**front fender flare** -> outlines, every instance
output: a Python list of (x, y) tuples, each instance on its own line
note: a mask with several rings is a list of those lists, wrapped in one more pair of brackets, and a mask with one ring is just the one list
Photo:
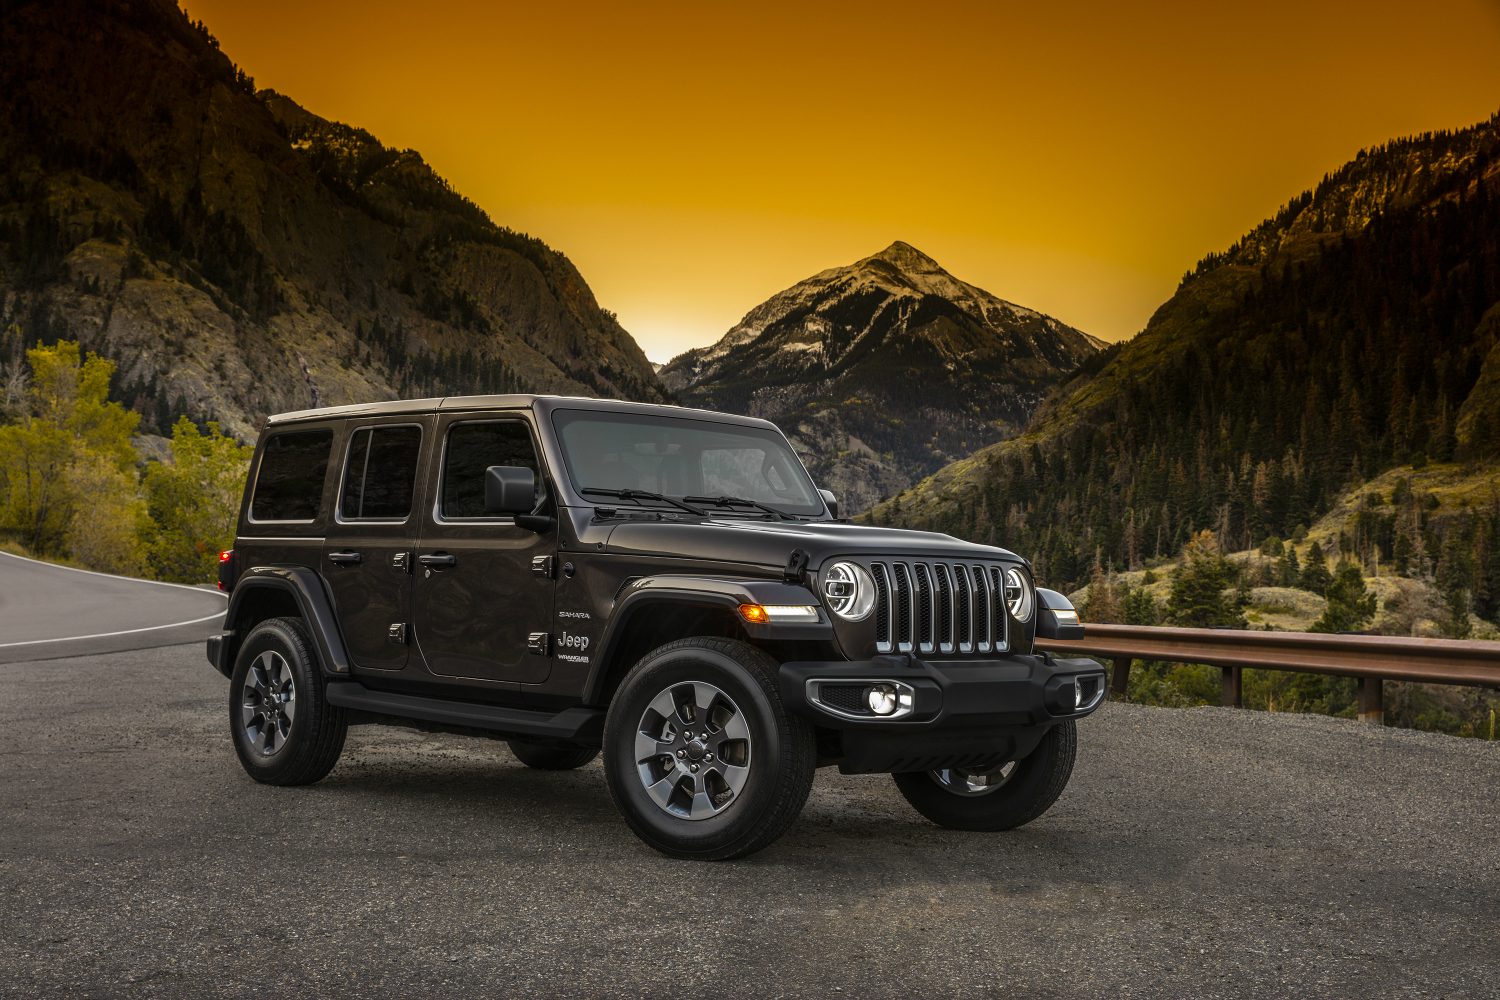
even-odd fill
[(226, 613), (225, 624), (232, 632), (218, 643), (217, 658), (213, 665), (226, 677), (232, 674), (235, 656), (244, 637), (237, 625), (240, 612), (248, 599), (270, 588), (289, 593), (296, 603), (313, 638), (324, 676), (347, 678), (350, 674), (350, 661), (331, 599), (321, 578), (308, 567), (289, 565), (253, 566), (238, 578)]
[(593, 706), (600, 702), (615, 654), (623, 641), (632, 618), (650, 604), (677, 604), (723, 608), (737, 614), (740, 604), (783, 605), (811, 605), (819, 608), (820, 621), (816, 623), (740, 623), (751, 639), (773, 641), (802, 640), (834, 642), (834, 630), (818, 598), (807, 588), (771, 580), (670, 575), (638, 578), (629, 582), (615, 598), (598, 654), (594, 659), (584, 691), (583, 704)]

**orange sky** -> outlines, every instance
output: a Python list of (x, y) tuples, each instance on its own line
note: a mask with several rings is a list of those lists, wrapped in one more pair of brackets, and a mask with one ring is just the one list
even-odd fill
[(685, 4), (428, 2), (183, 0), (246, 71), (322, 116), (367, 128), (388, 145), (414, 148), (498, 222), (534, 234), (569, 255), (654, 361), (714, 340), (768, 295), (826, 267), (845, 264), (903, 238), (935, 258), (957, 276), (1111, 341), (1136, 333), (1197, 258), (1228, 243), (1359, 150), (1401, 134), (1468, 125), (1500, 110), (1500, 0), (1210, 3), (827, 3)]

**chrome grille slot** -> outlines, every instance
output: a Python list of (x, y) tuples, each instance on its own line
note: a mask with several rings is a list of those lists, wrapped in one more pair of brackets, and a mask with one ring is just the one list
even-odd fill
[(912, 587), (908, 567), (903, 563), (897, 563), (893, 566), (895, 581), (895, 594), (894, 609), (896, 620), (894, 632), (897, 650), (908, 653), (913, 649), (912, 638), (913, 629), (912, 614)]
[(1005, 582), (1001, 568), (993, 566), (989, 572), (993, 586), (993, 595), (992, 599), (993, 611), (992, 619), (995, 639), (994, 648), (998, 651), (1008, 650), (1008, 639), (1007, 630), (1008, 622), (1007, 603), (1005, 599)]
[(946, 653), (953, 653), (955, 646), (953, 630), (954, 617), (954, 592), (949, 566), (941, 564), (933, 566), (936, 579), (938, 618), (938, 633), (936, 639), (939, 651)]
[(934, 589), (932, 585), (930, 570), (927, 564), (919, 563), (914, 565), (916, 612), (916, 640), (919, 652), (929, 653), (935, 650), (933, 631), (934, 616)]
[(874, 615), (877, 651), (884, 653), (891, 652), (893, 648), (891, 622), (890, 582), (886, 566), (881, 563), (873, 563), (870, 567), (876, 590), (876, 604)]
[(975, 613), (974, 626), (975, 646), (976, 652), (989, 652), (992, 648), (993, 594), (989, 585), (989, 578), (987, 568), (982, 566), (973, 566), (972, 570), (975, 578)]
[(953, 569), (957, 580), (957, 646), (959, 652), (967, 653), (973, 651), (972, 633), (973, 605), (972, 583), (968, 569), (962, 565), (954, 565)]

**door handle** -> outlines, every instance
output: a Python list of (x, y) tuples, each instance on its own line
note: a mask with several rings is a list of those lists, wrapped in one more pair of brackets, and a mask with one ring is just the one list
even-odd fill
[(430, 554), (418, 556), (418, 561), (423, 565), (427, 567), (449, 567), (456, 566), (457, 558), (455, 555), (447, 554)]
[(335, 552), (329, 554), (329, 560), (334, 563), (342, 565), (349, 565), (361, 563), (363, 558), (361, 553), (355, 552)]

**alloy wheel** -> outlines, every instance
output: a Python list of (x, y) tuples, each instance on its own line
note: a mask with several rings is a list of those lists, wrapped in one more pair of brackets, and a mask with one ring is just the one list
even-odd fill
[(296, 689), (291, 667), (283, 656), (273, 650), (268, 650), (255, 659), (245, 676), (241, 700), (241, 723), (247, 740), (253, 749), (263, 756), (273, 756), (285, 745), (292, 727), (296, 706)]
[(945, 790), (958, 796), (973, 797), (988, 795), (1006, 784), (1014, 774), (1017, 764), (1014, 760), (983, 771), (971, 771), (959, 768), (938, 769), (927, 772), (932, 780)]
[(635, 736), (635, 756), (638, 776), (648, 796), (662, 810), (678, 818), (696, 821), (719, 815), (736, 801), (750, 774), (752, 744), (749, 726), (736, 703), (720, 688), (700, 681), (673, 685), (657, 694), (642, 714)]

